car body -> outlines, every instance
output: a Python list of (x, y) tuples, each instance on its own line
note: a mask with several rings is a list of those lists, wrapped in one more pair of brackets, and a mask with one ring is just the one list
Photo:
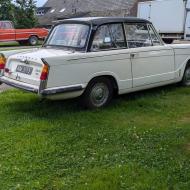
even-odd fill
[(10, 21), (0, 21), (0, 42), (17, 41), (21, 44), (24, 44), (28, 42), (31, 45), (36, 45), (39, 39), (43, 39), (42, 40), (46, 38), (48, 34), (49, 33), (47, 29), (43, 28), (39, 28), (23, 29), (15, 29), (13, 23)]
[(115, 18), (111, 17), (103, 18), (95, 17), (97, 18), (81, 18), (65, 20), (55, 25), (51, 31), (42, 48), (28, 52), (16, 54), (9, 57), (4, 68), (2, 70), (0, 80), (4, 83), (25, 90), (36, 93), (42, 98), (55, 99), (63, 99), (81, 97), (83, 103), (90, 108), (98, 108), (107, 105), (115, 93), (122, 94), (165, 85), (182, 81), (187, 87), (190, 82), (190, 45), (186, 44), (170, 45), (165, 45), (150, 22), (142, 19), (134, 18)]

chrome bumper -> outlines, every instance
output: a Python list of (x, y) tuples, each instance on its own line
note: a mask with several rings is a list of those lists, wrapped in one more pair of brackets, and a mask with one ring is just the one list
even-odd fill
[(38, 94), (42, 96), (47, 96), (59, 94), (65, 93), (69, 93), (78, 91), (82, 91), (84, 89), (82, 85), (78, 85), (68, 86), (60, 87), (45, 89), (39, 89), (39, 87), (34, 85), (29, 84), (21, 82), (11, 79), (8, 78), (3, 76), (4, 77), (0, 77), (0, 82), (1, 82), (10, 86), (24, 90), (30, 92)]
[(6, 77), (0, 77), (0, 82), (1, 82), (10, 86), (21, 89), (31, 92), (36, 93), (38, 93), (39, 89), (38, 90), (37, 86), (27, 84), (22, 82), (16, 81), (12, 79), (10, 79)]

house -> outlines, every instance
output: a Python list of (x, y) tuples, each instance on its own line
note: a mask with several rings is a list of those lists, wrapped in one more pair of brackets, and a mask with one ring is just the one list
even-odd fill
[(137, 2), (141, 1), (139, 0), (116, 0), (118, 1), (112, 0), (48, 0), (43, 7), (39, 7), (37, 11), (37, 15), (41, 26), (50, 27), (53, 23), (54, 21), (61, 20), (68, 18), (80, 17), (99, 16), (120, 16), (122, 17), (131, 15), (129, 16), (135, 16), (137, 7)]

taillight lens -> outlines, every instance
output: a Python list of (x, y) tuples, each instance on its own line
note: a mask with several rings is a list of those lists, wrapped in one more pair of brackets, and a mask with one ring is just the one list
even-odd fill
[(4, 55), (0, 53), (0, 70), (1, 70), (5, 68), (6, 60), (5, 56)]
[(49, 68), (47, 64), (44, 64), (40, 78), (40, 80), (47, 80), (48, 75), (49, 71)]

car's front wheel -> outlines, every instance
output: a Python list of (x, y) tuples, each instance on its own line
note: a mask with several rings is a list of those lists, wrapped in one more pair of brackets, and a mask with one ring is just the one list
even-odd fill
[(87, 87), (82, 97), (82, 101), (83, 105), (84, 106), (90, 109), (95, 109), (99, 108), (104, 107), (109, 104), (113, 96), (113, 86), (110, 80), (106, 78), (102, 77), (100, 78), (98, 78), (91, 81)]
[(188, 65), (185, 70), (182, 82), (183, 86), (190, 86), (190, 65)]

